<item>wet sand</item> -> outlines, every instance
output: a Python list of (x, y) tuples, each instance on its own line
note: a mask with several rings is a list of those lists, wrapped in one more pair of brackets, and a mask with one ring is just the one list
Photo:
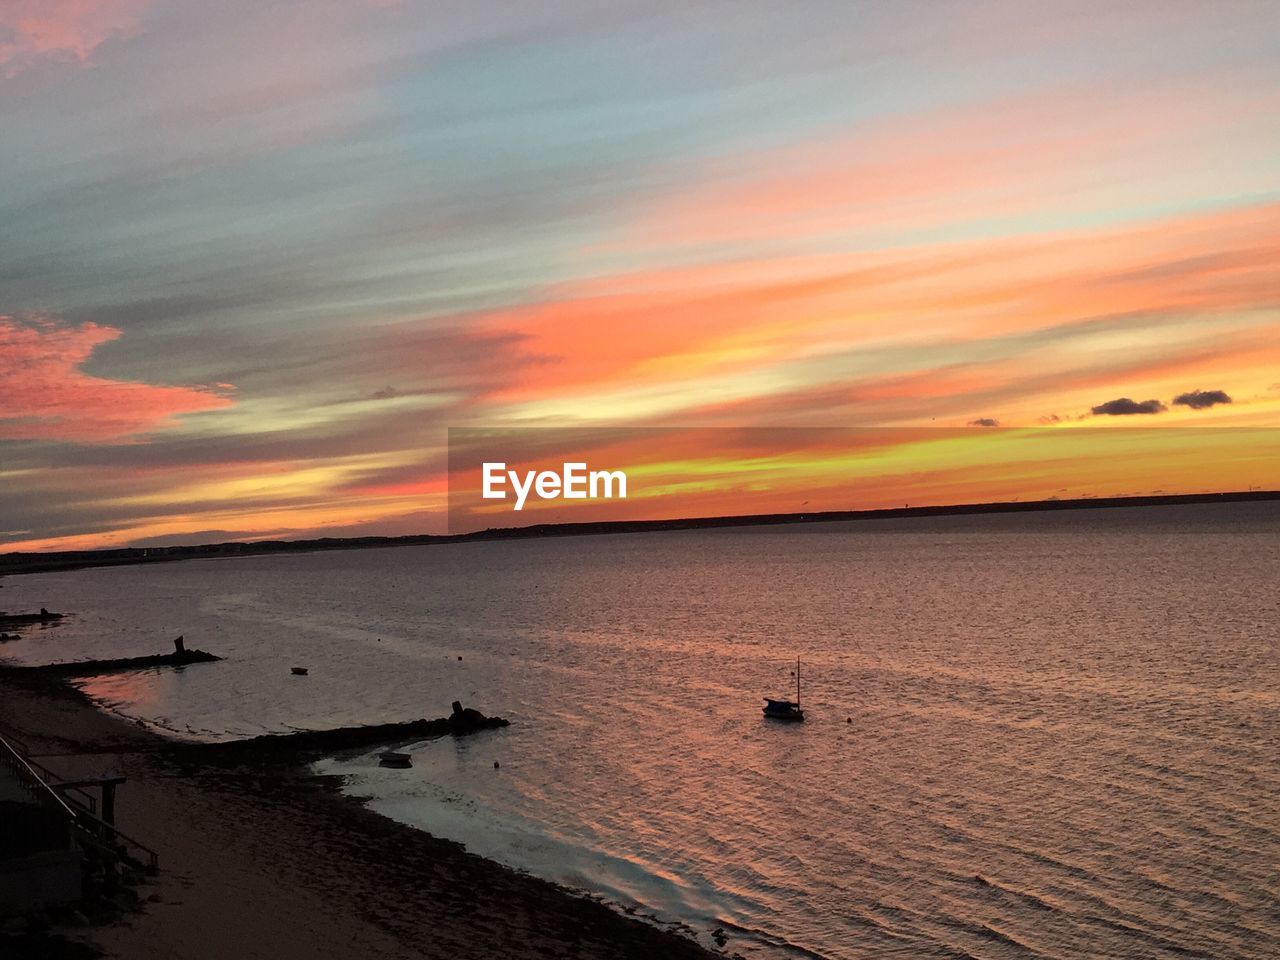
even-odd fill
[(109, 956), (142, 960), (223, 960), (227, 958), (451, 958), (707, 958), (715, 955), (689, 940), (622, 915), (601, 904), (466, 853), (462, 847), (386, 819), (340, 793), (332, 779), (312, 776), (297, 750), (221, 749), (175, 744), (132, 723), (97, 710), (82, 694), (55, 678), (0, 677), (0, 726), (23, 739), (40, 761), (64, 777), (97, 775), (114, 768), (129, 778), (117, 797), (117, 824), (122, 831), (159, 852), (160, 874), (139, 888), (142, 908), (111, 924), (76, 932)]

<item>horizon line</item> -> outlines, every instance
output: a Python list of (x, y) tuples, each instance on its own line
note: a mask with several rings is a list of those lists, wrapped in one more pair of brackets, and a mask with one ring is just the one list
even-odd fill
[(1189, 505), (1218, 502), (1262, 502), (1280, 500), (1280, 489), (1250, 490), (1205, 493), (1059, 498), (844, 510), (620, 520), (572, 521), (489, 528), (462, 533), (313, 537), (303, 539), (237, 540), (208, 543), (117, 547), (77, 551), (11, 552), (0, 554), (0, 575), (192, 559), (204, 556), (250, 556), (274, 553), (458, 543), (485, 541), (760, 526), (850, 521), (866, 519), (908, 519), (921, 517)]

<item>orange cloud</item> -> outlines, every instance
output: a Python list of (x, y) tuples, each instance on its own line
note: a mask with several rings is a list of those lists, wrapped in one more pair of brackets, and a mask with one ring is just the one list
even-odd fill
[(114, 36), (127, 35), (136, 30), (141, 13), (150, 4), (150, 0), (5, 0), (0, 6), (0, 70), (11, 75), (43, 56), (64, 56), (83, 61), (104, 41)]
[[(1024, 369), (1035, 350), (1044, 352), (1030, 367), (1037, 375), (1091, 364), (1106, 369), (1112, 356), (1139, 363), (1165, 360), (1181, 346), (1208, 357), (1213, 346), (1199, 341), (1275, 324), (1263, 314), (1280, 302), (1280, 281), (1273, 266), (1280, 255), (1280, 204), (1267, 204), (1093, 231), (837, 255), (674, 268), (597, 279), (547, 290), (541, 304), (494, 312), (477, 320), (479, 330), (508, 336), (532, 354), (547, 358), (491, 398), (520, 413), (550, 399), (583, 398), (598, 417), (603, 396), (666, 386), (684, 411), (735, 399), (699, 389), (715, 377), (745, 385), (737, 397), (770, 402), (779, 392), (881, 378), (880, 398), (936, 395), (944, 389), (930, 379), (937, 366), (980, 363), (986, 368), (948, 375), (947, 394), (979, 393)], [(895, 366), (860, 364), (858, 358), (897, 349)], [(770, 374), (769, 381), (753, 385), (745, 376), (752, 373)], [(1058, 349), (1073, 329), (1079, 336), (1075, 347)], [(642, 405), (634, 404), (634, 416), (647, 415)], [(932, 364), (920, 350), (934, 349)], [(619, 401), (608, 412), (627, 411)]]
[(173, 419), (182, 415), (230, 406), (231, 398), (205, 388), (164, 386), (107, 379), (88, 375), (80, 369), (99, 345), (119, 339), (120, 330), (87, 322), (77, 327), (59, 325), (46, 319), (22, 322), (0, 315), (0, 440), (54, 439), (95, 442), (111, 441), (172, 425)]

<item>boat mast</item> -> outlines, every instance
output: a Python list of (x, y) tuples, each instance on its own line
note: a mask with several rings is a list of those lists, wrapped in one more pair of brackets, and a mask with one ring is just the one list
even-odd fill
[(798, 709), (800, 706), (800, 658), (797, 656), (796, 681), (797, 679), (797, 694), (796, 705)]

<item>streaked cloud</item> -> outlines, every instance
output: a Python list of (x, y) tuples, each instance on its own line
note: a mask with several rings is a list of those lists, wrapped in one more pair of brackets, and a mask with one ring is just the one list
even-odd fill
[[(230, 534), (240, 537), (431, 529), (445, 489), (445, 432), (453, 425), (640, 423), (667, 445), (672, 425), (958, 427), (991, 421), (1013, 431), (1051, 419), (1057, 433), (1126, 422), (1091, 414), (1101, 398), (1177, 398), (1153, 425), (1278, 425), (1280, 348), (1280, 124), (1280, 53), (1271, 5), (1263, 2), (1012, 3), (764, 2), (748, 5), (559, 0), (529, 5), (381, 0), (15, 0), (0, 5), (0, 382), (0, 544), (80, 545)], [(789, 502), (798, 477), (750, 453), (764, 485), (751, 502)], [(706, 483), (724, 467), (679, 447), (667, 457)], [(932, 481), (955, 497), (984, 495), (979, 471)], [(1181, 397), (1224, 393), (1210, 415)]]

